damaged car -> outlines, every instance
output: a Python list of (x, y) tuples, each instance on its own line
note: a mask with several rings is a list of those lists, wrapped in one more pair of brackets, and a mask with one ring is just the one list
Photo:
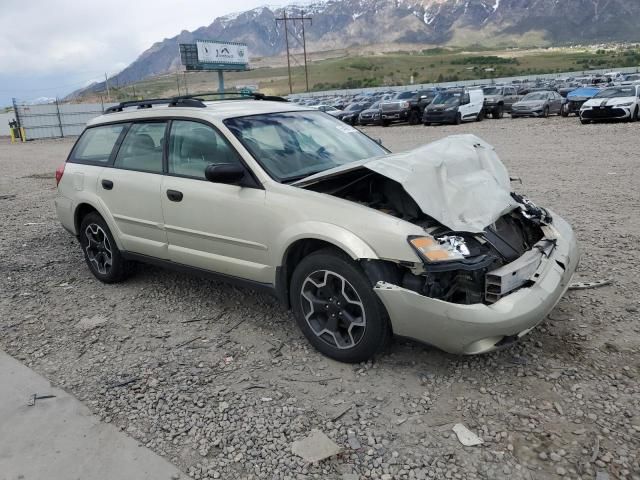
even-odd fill
[(380, 352), (393, 335), (409, 337), (455, 354), (479, 354), (508, 346), (527, 334), (550, 312), (566, 290), (580, 258), (572, 229), (560, 216), (511, 190), (509, 174), (491, 146), (473, 135), (455, 135), (404, 153), (392, 153), (359, 131), (323, 113), (255, 93), (252, 99), (208, 101), (203, 94), (162, 100), (127, 102), (110, 108), (106, 114), (91, 121), (56, 174), (57, 187), (56, 210), (63, 227), (77, 237), (88, 268), (97, 279), (106, 283), (122, 281), (131, 273), (132, 262), (145, 262), (192, 272), (272, 293), (289, 309), (309, 342), (323, 354), (343, 362), (363, 362)]

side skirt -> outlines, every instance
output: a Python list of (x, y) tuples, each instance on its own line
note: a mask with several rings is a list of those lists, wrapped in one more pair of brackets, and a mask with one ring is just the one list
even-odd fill
[(190, 274), (206, 278), (211, 280), (224, 282), (240, 287), (247, 288), (266, 293), (275, 297), (282, 303), (282, 295), (278, 288), (272, 284), (258, 282), (238, 277), (216, 272), (171, 261), (131, 252), (121, 251), (121, 254), (126, 260), (139, 262)]

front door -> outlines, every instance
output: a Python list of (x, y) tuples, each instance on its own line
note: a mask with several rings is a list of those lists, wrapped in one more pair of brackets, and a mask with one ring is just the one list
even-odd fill
[(219, 131), (207, 124), (194, 121), (174, 120), (171, 126), (168, 154), (168, 171), (163, 180), (161, 200), (169, 246), (169, 257), (174, 262), (263, 283), (273, 283), (275, 268), (268, 265), (268, 249), (264, 239), (268, 230), (270, 213), (266, 211), (264, 189), (209, 182), (205, 178), (205, 169), (209, 164), (242, 163), (238, 154)]
[(99, 196), (113, 216), (124, 250), (159, 258), (167, 258), (167, 238), (164, 228), (163, 214), (160, 202), (162, 175), (163, 148), (167, 122), (138, 122), (131, 125), (118, 151), (113, 167), (103, 169), (98, 179), (97, 190)]

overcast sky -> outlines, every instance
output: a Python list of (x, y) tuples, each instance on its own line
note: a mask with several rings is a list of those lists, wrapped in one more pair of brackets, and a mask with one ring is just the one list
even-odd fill
[(104, 79), (104, 73), (114, 74), (125, 67), (155, 42), (176, 35), (184, 29), (191, 30), (211, 23), (216, 17), (256, 7), (267, 3), (286, 4), (286, 0), (271, 2), (260, 0), (114, 0), (103, 2), (92, 0), (5, 0), (0, 9), (0, 105), (10, 105), (12, 97), (27, 100), (43, 97), (63, 96), (95, 80)]

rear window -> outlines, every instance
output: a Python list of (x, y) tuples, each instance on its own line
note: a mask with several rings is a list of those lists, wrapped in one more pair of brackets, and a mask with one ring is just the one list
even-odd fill
[(110, 125), (94, 127), (87, 129), (82, 135), (75, 146), (71, 157), (71, 161), (79, 163), (88, 163), (107, 164), (109, 160), (114, 147), (121, 134), (128, 124), (118, 124), (116, 125)]

